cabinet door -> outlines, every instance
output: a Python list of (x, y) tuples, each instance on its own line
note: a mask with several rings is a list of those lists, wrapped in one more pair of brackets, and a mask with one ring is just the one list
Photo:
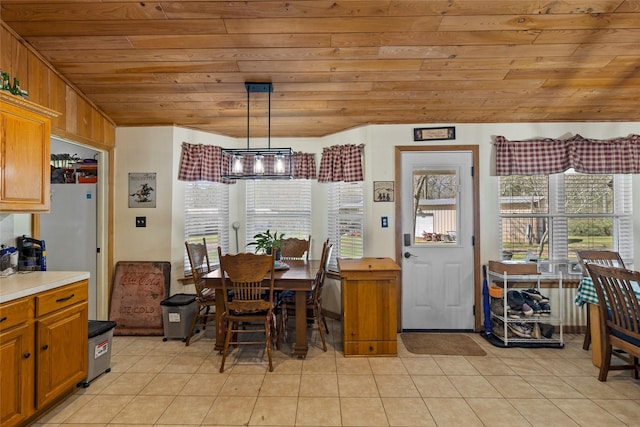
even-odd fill
[(35, 357), (33, 350), (34, 340), (32, 323), (26, 323), (0, 334), (0, 402), (0, 426), (14, 426), (31, 415), (34, 408), (33, 394), (34, 390), (34, 364)]
[(38, 319), (36, 323), (36, 345), (38, 361), (36, 369), (37, 379), (36, 407), (41, 408), (69, 389), (74, 387), (86, 377), (88, 368), (88, 311), (86, 302), (56, 312)]
[(49, 191), (50, 173), (50, 120), (37, 114), (3, 102), (0, 111), (0, 211), (48, 211), (50, 203)]
[(345, 341), (396, 341), (397, 337), (396, 327), (397, 321), (395, 277), (388, 279), (384, 278), (376, 279), (347, 279), (344, 283), (344, 304), (343, 311), (344, 315)]

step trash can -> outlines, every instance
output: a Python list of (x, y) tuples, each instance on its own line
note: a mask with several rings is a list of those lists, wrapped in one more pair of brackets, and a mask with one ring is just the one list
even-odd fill
[(88, 371), (86, 380), (82, 384), (85, 388), (89, 386), (89, 383), (102, 374), (110, 372), (111, 351), (113, 335), (113, 330), (117, 324), (115, 321), (107, 321), (89, 320), (88, 327)]
[(197, 310), (196, 294), (182, 294), (176, 294), (160, 302), (163, 314), (164, 341), (170, 338), (182, 339), (185, 343), (190, 330), (192, 322)]

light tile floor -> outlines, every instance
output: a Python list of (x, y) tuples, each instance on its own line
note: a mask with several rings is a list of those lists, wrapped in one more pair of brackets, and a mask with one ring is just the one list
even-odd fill
[(487, 356), (427, 356), (408, 353), (399, 338), (399, 357), (345, 358), (342, 352), (340, 322), (330, 320), (329, 351), (324, 353), (315, 332), (311, 337), (309, 354), (305, 360), (290, 357), (290, 346), (274, 351), (274, 372), (268, 372), (266, 358), (259, 346), (236, 349), (228, 358), (225, 373), (219, 374), (221, 355), (213, 350), (214, 339), (202, 335), (187, 348), (180, 340), (162, 341), (161, 337), (114, 337), (111, 353), (112, 372), (101, 375), (86, 389), (82, 388), (36, 422), (36, 426), (232, 426), (255, 425), (284, 426), (553, 426), (609, 426), (640, 425), (640, 381), (632, 379), (627, 371), (613, 371), (605, 383), (597, 381), (598, 370), (592, 365), (590, 352), (582, 350), (582, 336), (567, 334), (564, 349), (503, 349), (492, 346), (477, 334), (469, 334), (487, 351)]

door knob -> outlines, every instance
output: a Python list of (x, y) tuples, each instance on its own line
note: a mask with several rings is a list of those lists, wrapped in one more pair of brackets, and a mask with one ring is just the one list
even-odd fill
[(408, 259), (408, 258), (412, 257), (416, 257), (418, 256), (414, 255), (407, 251), (407, 252), (404, 253), (403, 256)]

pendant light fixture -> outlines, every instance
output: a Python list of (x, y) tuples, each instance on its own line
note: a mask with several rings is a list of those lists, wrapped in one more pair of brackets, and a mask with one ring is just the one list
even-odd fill
[[(266, 83), (244, 82), (247, 93), (247, 144), (246, 149), (222, 149), (221, 166), (222, 177), (232, 180), (243, 179), (292, 179), (293, 167), (293, 150), (289, 148), (271, 148), (270, 143), (271, 115), (271, 93), (273, 89), (272, 83)], [(267, 148), (250, 148), (250, 93), (268, 93), (268, 129)]]

